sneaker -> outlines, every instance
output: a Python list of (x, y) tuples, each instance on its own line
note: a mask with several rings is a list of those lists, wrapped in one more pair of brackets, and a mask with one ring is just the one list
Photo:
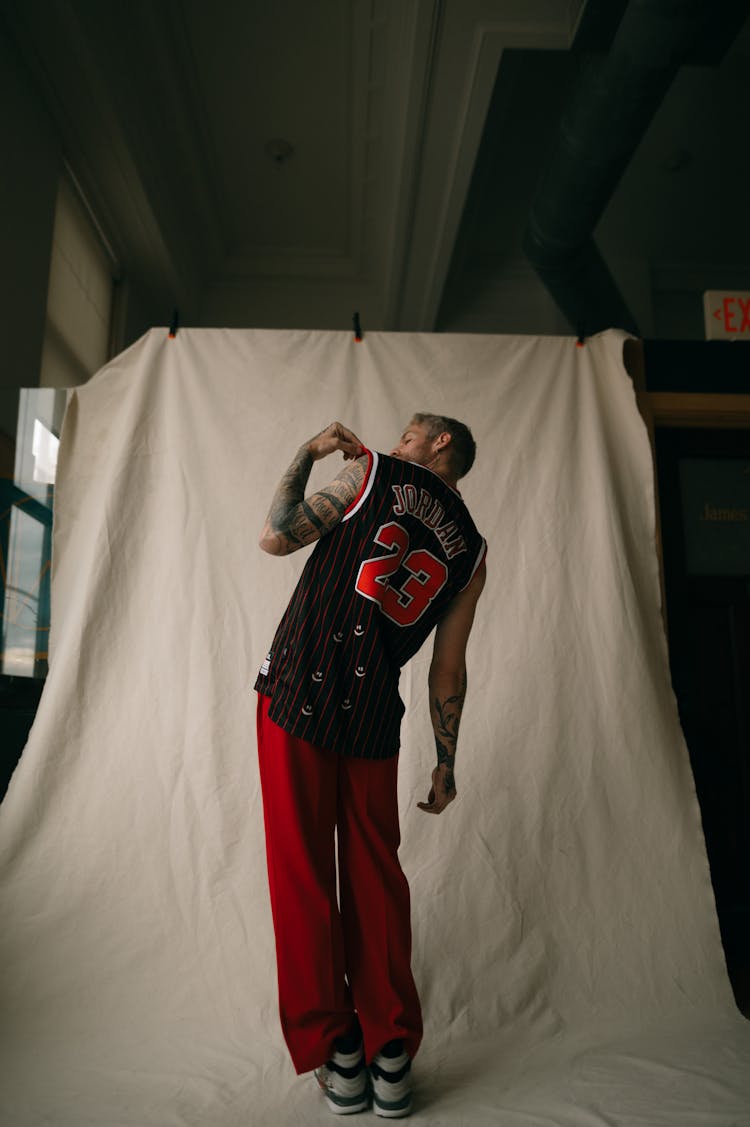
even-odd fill
[(336, 1048), (331, 1059), (323, 1066), (314, 1070), (314, 1075), (325, 1097), (329, 1109), (336, 1114), (350, 1114), (366, 1110), (368, 1106), (368, 1081), (362, 1041), (354, 1051), (343, 1052)]
[(375, 1057), (370, 1066), (370, 1075), (372, 1083), (373, 1108), (377, 1116), (389, 1118), (399, 1118), (408, 1116), (411, 1111), (412, 1088), (411, 1061), (403, 1048), (403, 1041), (391, 1041)]

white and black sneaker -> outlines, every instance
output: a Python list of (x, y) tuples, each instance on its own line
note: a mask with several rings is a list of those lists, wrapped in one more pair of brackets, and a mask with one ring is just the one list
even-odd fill
[(365, 1064), (363, 1046), (360, 1033), (358, 1046), (351, 1048), (352, 1038), (342, 1038), (337, 1040), (333, 1055), (324, 1065), (314, 1070), (314, 1075), (324, 1095), (329, 1108), (334, 1114), (350, 1114), (366, 1110), (368, 1106), (368, 1078)]
[(389, 1118), (399, 1118), (408, 1116), (411, 1112), (412, 1092), (411, 1060), (404, 1050), (402, 1040), (388, 1042), (375, 1057), (370, 1066), (370, 1074), (372, 1085), (373, 1108), (377, 1116)]

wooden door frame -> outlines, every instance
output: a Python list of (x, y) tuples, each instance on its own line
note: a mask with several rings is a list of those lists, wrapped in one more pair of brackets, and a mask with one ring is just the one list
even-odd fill
[(649, 392), (646, 388), (645, 359), (643, 341), (630, 338), (624, 342), (623, 359), (624, 365), (633, 382), (637, 406), (646, 426), (651, 447), (656, 521), (655, 536), (659, 565), (662, 611), (666, 635), (668, 640), (666, 595), (656, 454), (655, 432), (657, 427), (720, 429), (750, 429), (750, 395), (713, 393)]

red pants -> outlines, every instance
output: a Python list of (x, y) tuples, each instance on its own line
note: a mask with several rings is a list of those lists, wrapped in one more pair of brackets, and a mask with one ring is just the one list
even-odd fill
[[(409, 888), (396, 855), (400, 840), (397, 803), (397, 758), (379, 761), (346, 757), (316, 747), (285, 732), (268, 718), (269, 698), (259, 694), (257, 719), (260, 774), (263, 796), (268, 872), (276, 945), (280, 1017), (283, 1031), (297, 1074), (317, 1068), (332, 1055), (334, 1039), (349, 1032), (356, 1012), (361, 1024), (368, 1063), (387, 1041), (401, 1037), (410, 1056), (415, 1056), (422, 1036), (421, 1009), (410, 967), (411, 939)], [(335, 830), (338, 841), (339, 908), (336, 891)]]

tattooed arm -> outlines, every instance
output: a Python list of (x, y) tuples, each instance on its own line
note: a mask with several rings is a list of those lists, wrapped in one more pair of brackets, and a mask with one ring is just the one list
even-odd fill
[[(356, 497), (363, 483), (368, 459), (362, 456), (363, 445), (354, 434), (340, 423), (335, 422), (301, 446), (277, 488), (259, 541), (262, 549), (272, 555), (287, 555), (312, 542), (329, 532), (339, 523), (347, 508)], [(305, 488), (314, 462), (337, 450), (342, 451), (345, 460), (353, 460), (351, 466), (346, 466), (329, 485), (305, 498)]]
[(419, 809), (439, 815), (456, 796), (454, 765), (458, 733), (467, 687), (465, 652), (473, 622), (477, 603), (486, 579), (486, 566), (483, 561), (467, 588), (456, 596), (437, 628), (428, 681), (430, 700), (430, 710), (437, 754), (437, 765), (432, 772), (430, 793), (426, 803), (418, 803)]

